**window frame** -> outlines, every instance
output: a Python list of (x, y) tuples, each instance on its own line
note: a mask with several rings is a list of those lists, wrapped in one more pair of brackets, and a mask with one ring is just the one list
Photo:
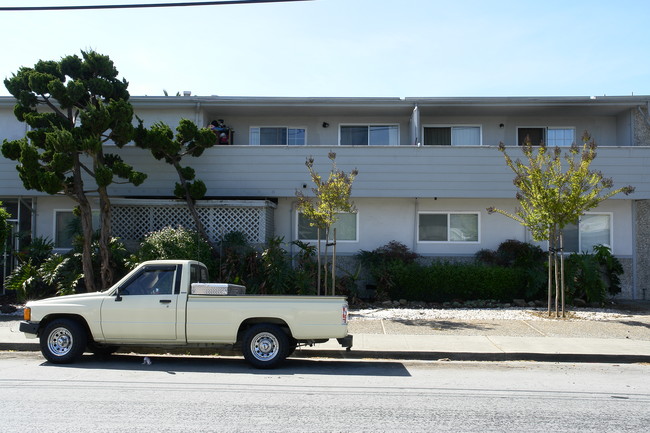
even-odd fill
[(463, 127), (467, 128), (470, 127), (474, 128), (478, 128), (479, 132), (479, 146), (483, 146), (483, 139), (482, 124), (423, 124), (421, 132), (422, 142), (422, 146), (429, 146), (436, 147), (447, 146), (445, 145), (441, 145), (425, 144), (425, 128), (450, 128), (451, 135), (452, 141), (449, 147), (470, 147), (475, 145), (461, 145), (453, 143), (453, 127)]
[[(348, 239), (337, 239), (337, 243), (359, 243), (359, 213), (357, 210), (356, 212), (346, 213), (344, 214), (350, 214), (355, 215), (355, 234), (356, 238), (354, 240)], [(300, 224), (300, 216), (302, 213), (296, 209), (295, 220), (295, 226), (296, 240), (307, 242), (318, 242), (318, 239), (301, 239), (299, 230)], [(325, 239), (321, 239), (320, 242), (325, 242)]]
[[(613, 253), (614, 249), (614, 223), (613, 225), (614, 213), (612, 212), (597, 212), (594, 211), (590, 212), (585, 212), (580, 218), (577, 225), (578, 235), (578, 251), (567, 251), (565, 246), (563, 249), (564, 254), (570, 254), (574, 253), (581, 254), (584, 250), (582, 244), (582, 232), (580, 228), (583, 216), (592, 215), (608, 216), (609, 220), (609, 244), (608, 246)], [(589, 254), (593, 254), (593, 251), (585, 251)]]
[[(249, 144), (253, 146), (306, 146), (308, 142), (308, 128), (305, 126), (295, 126), (273, 125), (256, 125), (249, 127)], [(258, 143), (256, 144), (253, 143), (253, 130), (257, 129), (259, 135), (261, 128), (286, 129), (287, 143), (283, 144), (276, 144), (270, 145)], [(304, 130), (304, 144), (289, 144), (289, 130)]]
[[(338, 146), (349, 146), (353, 147), (368, 146), (385, 147), (400, 146), (400, 123), (378, 123), (340, 123), (338, 127)], [(368, 139), (366, 145), (349, 145), (341, 143), (342, 139), (342, 127), (366, 127), (368, 130)], [(377, 127), (396, 127), (396, 143), (385, 145), (373, 144), (369, 143), (371, 138), (370, 129), (372, 126)]]
[[(57, 213), (72, 213), (74, 217), (74, 209), (66, 208), (55, 208), (53, 211), (52, 237), (54, 245), (54, 250), (70, 250), (73, 246), (67, 247), (63, 247), (57, 246), (58, 241), (57, 236)], [(98, 209), (92, 209), (92, 221), (93, 227), (99, 227), (101, 222), (101, 215)]]
[[(154, 264), (141, 267), (136, 274), (132, 275), (129, 279), (120, 284), (117, 291), (115, 293), (116, 296), (153, 296), (160, 295), (167, 296), (180, 295), (180, 287), (182, 272), (182, 265)], [(147, 272), (173, 272), (171, 283), (171, 293), (124, 293), (124, 290), (139, 279)]]
[[(54, 249), (64, 250), (68, 250), (72, 248), (72, 244), (69, 246), (59, 246), (59, 235), (58, 237), (60, 231), (58, 225), (58, 215), (63, 213), (72, 215), (73, 219), (75, 217), (73, 209), (54, 209), (53, 214), (53, 228), (52, 226), (53, 234), (52, 238), (54, 245)], [(65, 227), (62, 227), (61, 230), (65, 230)], [(70, 242), (74, 241), (71, 237)]]
[[(515, 133), (515, 142), (516, 146), (521, 146), (524, 144), (519, 142), (519, 129), (544, 129), (544, 142), (547, 146), (554, 147), (557, 145), (549, 145), (548, 140), (548, 134), (549, 130), (573, 130), (573, 141), (567, 145), (557, 146), (559, 147), (566, 148), (570, 147), (572, 143), (576, 142), (576, 126), (563, 126), (551, 125), (547, 126), (521, 125), (517, 125)], [(539, 146), (539, 143), (532, 143), (533, 146)]]
[[(417, 229), (416, 238), (418, 243), (427, 244), (458, 244), (463, 245), (472, 244), (476, 245), (481, 243), (481, 211), (418, 211), (417, 216)], [(450, 221), (451, 215), (477, 215), (477, 241), (450, 240), (451, 226)], [(432, 240), (422, 240), (420, 236), (420, 225), (421, 227), (420, 219), (421, 215), (447, 215), (447, 240), (442, 241)]]

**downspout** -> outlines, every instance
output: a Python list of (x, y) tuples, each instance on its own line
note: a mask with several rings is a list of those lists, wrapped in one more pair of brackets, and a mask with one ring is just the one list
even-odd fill
[(199, 121), (200, 110), (201, 104), (198, 100), (196, 103), (195, 114), (195, 123), (200, 129), (201, 127)]
[(413, 241), (413, 251), (418, 254), (418, 227), (419, 221), (418, 223), (419, 207), (419, 200), (416, 196), (414, 199), (414, 205), (415, 210), (414, 215), (414, 220)]
[(289, 248), (289, 254), (293, 264), (294, 261), (294, 240), (297, 240), (297, 232), (294, 237), (295, 217), (294, 219), (297, 201), (292, 201), (289, 209), (290, 215), (289, 217), (290, 225), (289, 233), (290, 237)]
[[(632, 199), (632, 219), (631, 223), (632, 229), (633, 249), (632, 252), (632, 299), (637, 299), (637, 252), (638, 248), (637, 227), (638, 218), (637, 213), (637, 201)], [(641, 289), (643, 290), (643, 299), (645, 299), (645, 289)]]

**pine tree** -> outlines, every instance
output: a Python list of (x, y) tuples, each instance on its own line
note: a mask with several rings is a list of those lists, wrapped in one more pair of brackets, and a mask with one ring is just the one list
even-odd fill
[(70, 55), (58, 61), (40, 61), (32, 68), (22, 67), (11, 78), (5, 79), (4, 84), (17, 101), (14, 111), (16, 118), (31, 127), (23, 139), (2, 142), (2, 155), (18, 162), (17, 169), (25, 188), (56, 195), (65, 195), (76, 202), (75, 214), (80, 217), (82, 230), (84, 279), (86, 290), (95, 291), (97, 287), (92, 266), (91, 246), (93, 233), (91, 197), (96, 194), (99, 198), (100, 224), (99, 245), (101, 260), (101, 287), (108, 288), (113, 282), (110, 247), (111, 233), (111, 211), (108, 187), (114, 183), (131, 183), (137, 186), (145, 180), (146, 175), (136, 171), (119, 156), (105, 152), (104, 144), (110, 143), (120, 148), (133, 139), (134, 129), (132, 124), (133, 110), (129, 102), (128, 83), (117, 78), (118, 72), (109, 57), (92, 51), (81, 52), (82, 56)]

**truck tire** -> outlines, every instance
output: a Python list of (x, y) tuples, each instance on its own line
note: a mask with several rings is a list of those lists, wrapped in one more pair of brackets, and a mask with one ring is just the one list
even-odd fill
[(72, 363), (83, 354), (87, 344), (88, 337), (85, 328), (75, 321), (70, 319), (56, 319), (49, 323), (40, 334), (40, 346), (43, 356), (50, 362), (58, 364)]
[(274, 368), (280, 364), (288, 355), (289, 346), (289, 337), (279, 326), (271, 324), (259, 324), (253, 326), (246, 331), (243, 338), (242, 348), (243, 356), (250, 364), (256, 368), (265, 369)]

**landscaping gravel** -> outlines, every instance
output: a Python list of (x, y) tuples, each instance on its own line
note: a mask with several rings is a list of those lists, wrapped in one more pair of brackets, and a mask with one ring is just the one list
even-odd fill
[[(556, 320), (554, 312), (550, 318), (546, 309), (540, 309), (511, 307), (500, 309), (465, 309), (461, 308), (441, 309), (427, 308), (421, 309), (399, 308), (367, 308), (350, 311), (351, 320), (359, 319), (410, 320), (447, 320), (470, 321), (503, 320), (547, 321)], [(562, 320), (577, 321), (600, 321), (633, 319), (635, 315), (630, 313), (613, 310), (599, 309), (582, 309), (567, 312), (567, 317)]]

